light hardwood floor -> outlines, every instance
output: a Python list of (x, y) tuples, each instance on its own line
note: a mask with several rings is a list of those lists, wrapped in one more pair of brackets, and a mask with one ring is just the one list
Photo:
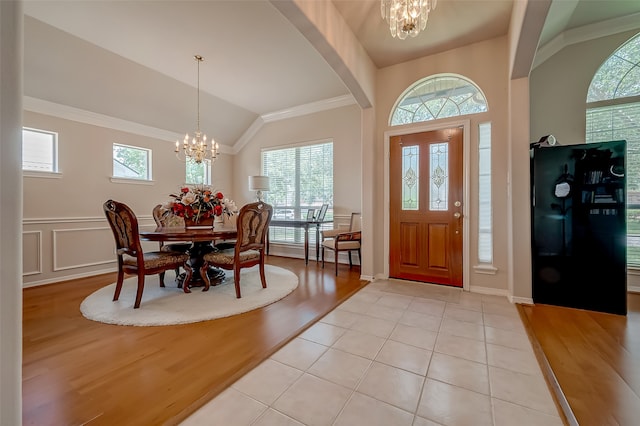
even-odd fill
[(339, 276), (335, 277), (332, 263), (323, 270), (320, 264), (312, 261), (305, 267), (304, 261), (270, 256), (267, 263), (291, 270), (299, 276), (299, 287), (286, 298), (266, 307), (233, 317), (185, 325), (154, 327), (132, 327), (103, 324), (85, 319), (79, 311), (80, 302), (95, 290), (115, 281), (115, 273), (25, 289), (23, 323), (23, 425), (154, 425), (178, 423), (355, 292), (368, 283), (359, 279), (360, 268), (340, 265)]
[(640, 425), (640, 294), (630, 294), (628, 296), (628, 316), (622, 316), (548, 305), (520, 306), (521, 312), (541, 348), (574, 417), (572, 424), (605, 426), (610, 425)]

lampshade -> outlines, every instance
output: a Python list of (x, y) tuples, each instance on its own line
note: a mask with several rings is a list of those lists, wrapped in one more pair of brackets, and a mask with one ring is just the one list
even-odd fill
[(260, 191), (268, 191), (270, 188), (270, 182), (268, 176), (249, 176), (248, 178), (249, 186), (249, 190)]

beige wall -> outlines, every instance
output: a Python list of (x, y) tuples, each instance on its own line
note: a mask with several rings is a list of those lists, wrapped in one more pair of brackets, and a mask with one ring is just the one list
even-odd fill
[[(493, 291), (506, 294), (507, 288), (507, 187), (507, 147), (509, 142), (508, 125), (508, 59), (506, 38), (502, 37), (382, 69), (378, 73), (376, 98), (377, 102), (377, 121), (375, 169), (383, 171), (387, 157), (384, 152), (385, 140), (384, 133), (398, 128), (388, 126), (390, 112), (399, 96), (412, 84), (425, 77), (441, 73), (457, 74), (472, 80), (485, 94), (489, 107), (489, 112), (441, 121), (444, 127), (449, 121), (470, 120), (470, 146), (469, 155), (465, 160), (470, 182), (468, 194), (464, 197), (468, 200), (469, 215), (465, 224), (469, 229), (469, 252), (464, 254), (468, 259), (471, 270), (466, 278), (469, 288), (481, 291)], [(478, 125), (489, 120), (492, 124), (492, 177), (494, 240), (494, 266), (498, 269), (494, 275), (475, 272), (473, 268), (476, 264), (478, 226), (477, 221), (477, 149)], [(389, 264), (383, 253), (384, 242), (382, 233), (376, 233), (374, 242), (376, 274), (382, 273), (382, 264)], [(381, 190), (375, 193), (375, 229), (384, 229), (384, 195)], [(381, 172), (376, 175), (375, 187), (383, 188), (385, 176)], [(418, 125), (408, 125), (403, 127), (408, 133), (426, 123)]]
[[(185, 181), (184, 164), (176, 159), (171, 142), (33, 112), (24, 112), (24, 126), (57, 132), (60, 176), (54, 178), (24, 177), (23, 248), (24, 286), (56, 281), (108, 271), (115, 270), (114, 241), (102, 209), (102, 204), (110, 198), (123, 202), (130, 206), (138, 217), (141, 226), (155, 227), (150, 211), (156, 204), (166, 201), (170, 193), (175, 193)], [(112, 182), (112, 144), (117, 143), (152, 149), (153, 182), (146, 184)], [(214, 187), (233, 199), (231, 191), (233, 163), (230, 156), (222, 155), (213, 165), (213, 177)], [(156, 243), (144, 243), (150, 249), (156, 248)]]
[[(177, 160), (173, 151), (173, 142), (32, 112), (24, 112), (24, 126), (58, 132), (60, 176), (55, 178), (24, 177), (23, 254), (24, 286), (36, 285), (115, 270), (115, 261), (113, 237), (104, 216), (101, 205), (109, 198), (124, 202), (132, 208), (138, 217), (141, 226), (151, 228), (155, 226), (151, 216), (152, 207), (164, 201), (184, 183), (184, 164)], [(353, 211), (359, 211), (361, 207), (361, 186), (360, 110), (357, 104), (337, 109), (265, 124), (246, 147), (236, 155), (221, 155), (213, 165), (212, 186), (240, 205), (252, 201), (255, 195), (248, 190), (247, 176), (261, 173), (261, 148), (313, 141), (334, 140), (334, 210), (338, 221), (344, 220)], [(111, 181), (112, 167), (112, 146), (113, 142), (152, 149), (153, 182), (149, 184), (115, 183)], [(155, 249), (155, 243), (143, 243), (147, 249)], [(294, 250), (291, 254), (302, 256)]]

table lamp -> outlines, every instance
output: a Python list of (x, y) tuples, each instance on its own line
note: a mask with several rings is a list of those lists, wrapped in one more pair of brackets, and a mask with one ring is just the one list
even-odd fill
[(249, 190), (256, 191), (258, 201), (263, 201), (263, 191), (268, 191), (270, 188), (270, 182), (268, 176), (249, 176), (248, 178), (249, 186)]

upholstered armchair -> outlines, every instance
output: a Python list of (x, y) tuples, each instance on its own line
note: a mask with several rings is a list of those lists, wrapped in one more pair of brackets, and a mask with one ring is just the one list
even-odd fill
[(338, 276), (338, 256), (341, 251), (346, 251), (348, 254), (350, 269), (353, 265), (351, 252), (357, 251), (359, 260), (361, 260), (361, 213), (351, 213), (350, 225), (348, 230), (340, 229), (326, 230), (322, 231), (321, 251), (322, 263), (324, 269), (325, 257), (325, 249), (332, 250), (335, 254), (334, 263), (335, 261), (335, 275)]

